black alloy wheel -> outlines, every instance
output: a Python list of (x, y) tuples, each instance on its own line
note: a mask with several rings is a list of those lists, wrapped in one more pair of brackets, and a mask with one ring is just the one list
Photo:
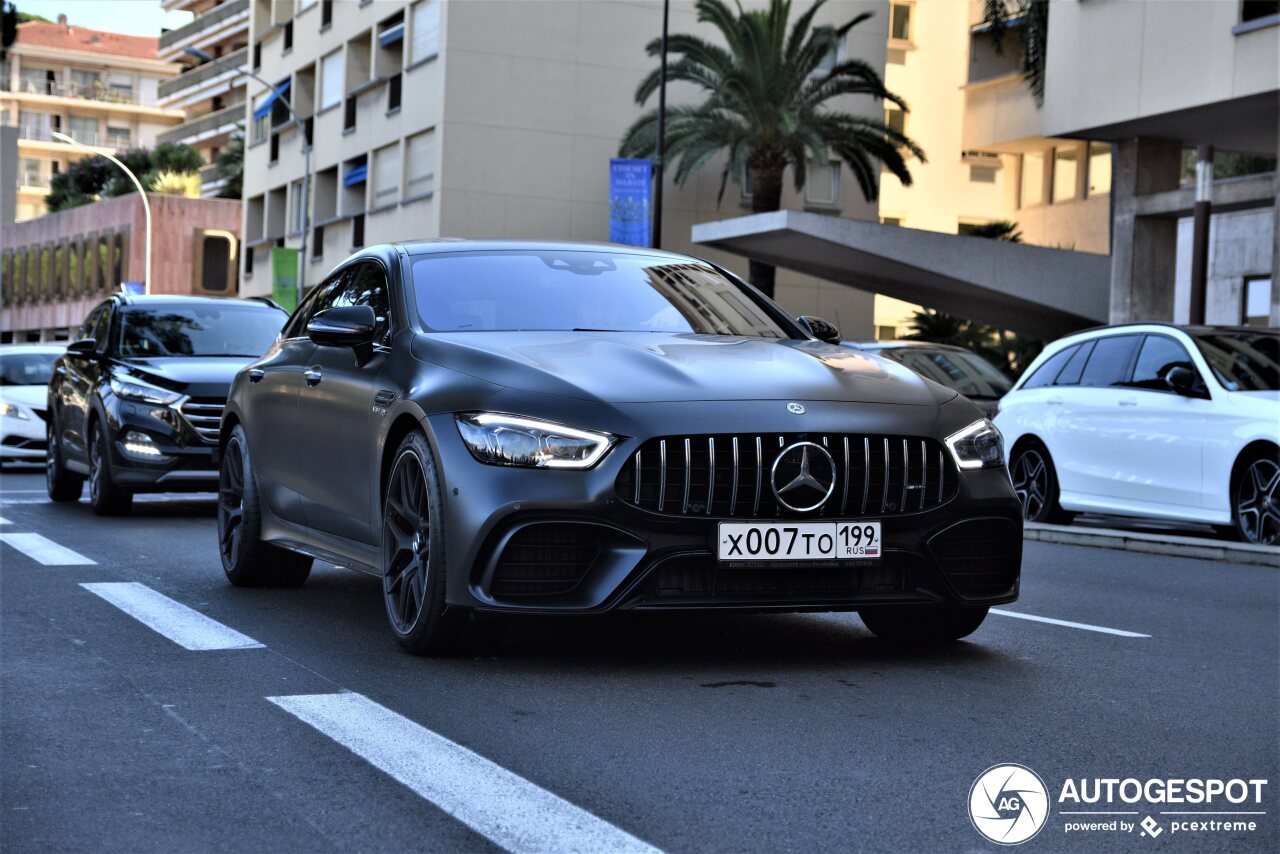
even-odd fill
[(45, 469), (47, 493), (50, 499), (55, 502), (62, 503), (77, 502), (82, 495), (84, 480), (82, 476), (67, 471), (62, 461), (61, 454), (60, 436), (56, 426), (51, 417), (46, 429), (47, 444)]
[(1280, 460), (1264, 455), (1259, 455), (1250, 459), (1237, 477), (1233, 498), (1234, 514), (1239, 535), (1246, 542), (1264, 545), (1271, 545), (1280, 542)]
[(132, 494), (119, 488), (115, 483), (110, 470), (107, 432), (95, 421), (90, 428), (88, 445), (89, 449), (89, 490), (91, 506), (96, 515), (105, 516), (126, 515), (131, 511), (133, 499)]
[(413, 630), (421, 614), (431, 576), (431, 509), (422, 459), (411, 449), (406, 449), (397, 458), (388, 486), (384, 516), (384, 594), (388, 616), (397, 635), (407, 635)]
[(1015, 452), (1010, 463), (1010, 478), (1015, 492), (1022, 505), (1024, 519), (1030, 522), (1068, 524), (1075, 515), (1064, 511), (1058, 504), (1059, 490), (1056, 472), (1047, 450), (1039, 442), (1029, 441)]

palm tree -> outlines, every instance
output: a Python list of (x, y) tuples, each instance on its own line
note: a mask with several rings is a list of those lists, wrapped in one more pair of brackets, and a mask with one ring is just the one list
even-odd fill
[(1017, 30), (1021, 52), (1022, 74), (1032, 93), (1037, 105), (1042, 105), (1044, 97), (1046, 51), (1048, 39), (1049, 0), (983, 0), (983, 21), (989, 25), (997, 54), (1003, 51), (1003, 38), (1005, 30), (1012, 28)]
[(1007, 242), (1020, 243), (1022, 235), (1016, 222), (1005, 220), (999, 220), (972, 227), (964, 234), (968, 236), (1002, 240)]
[[(868, 202), (877, 198), (880, 163), (907, 186), (913, 181), (904, 154), (924, 159), (924, 153), (914, 142), (879, 119), (826, 108), (827, 102), (842, 95), (864, 95), (908, 109), (903, 99), (887, 90), (877, 70), (861, 59), (838, 59), (824, 71), (824, 62), (833, 57), (851, 29), (872, 15), (863, 13), (841, 26), (813, 26), (813, 18), (827, 0), (817, 0), (789, 27), (791, 0), (771, 0), (767, 9), (744, 11), (739, 3), (734, 10), (722, 0), (696, 0), (697, 20), (714, 25), (726, 46), (689, 34), (670, 35), (667, 48), (674, 56), (667, 69), (668, 80), (691, 82), (706, 94), (701, 104), (667, 107), (665, 151), (677, 163), (673, 178), (680, 185), (717, 154), (727, 154), (719, 188), (722, 198), (728, 178), (738, 182), (749, 172), (754, 212), (779, 210), (785, 169), (791, 167), (796, 190), (803, 190), (808, 159), (824, 166), (833, 153), (849, 168)], [(626, 132), (620, 147), (622, 156), (644, 158), (656, 155), (657, 112), (646, 113)], [(774, 267), (752, 260), (749, 278), (766, 294), (773, 295)], [(660, 69), (656, 69), (639, 84), (635, 100), (642, 106), (659, 87)], [(661, 39), (655, 39), (646, 46), (649, 55), (660, 55)]]

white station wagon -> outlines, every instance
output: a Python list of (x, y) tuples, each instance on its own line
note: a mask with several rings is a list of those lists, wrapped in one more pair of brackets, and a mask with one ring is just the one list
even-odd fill
[(1011, 478), (1029, 521), (1068, 522), (1078, 511), (1209, 523), (1252, 543), (1273, 544), (1280, 541), (1280, 330), (1242, 327), (1180, 327), (1152, 322), (1093, 329), (1062, 338), (1048, 346), (1000, 403), (995, 421), (1005, 438)]

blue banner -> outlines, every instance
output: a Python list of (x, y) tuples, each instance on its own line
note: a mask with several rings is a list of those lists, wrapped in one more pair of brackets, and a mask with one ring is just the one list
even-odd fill
[(650, 160), (614, 158), (610, 163), (610, 224), (609, 238), (611, 242), (646, 247), (651, 246), (651, 228), (652, 164)]

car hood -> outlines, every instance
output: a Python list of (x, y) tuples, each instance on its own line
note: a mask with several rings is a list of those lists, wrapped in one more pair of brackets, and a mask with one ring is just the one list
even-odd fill
[(212, 388), (221, 387), (224, 395), (235, 376), (243, 367), (254, 361), (256, 357), (237, 357), (171, 357), (144, 359), (140, 358), (120, 360), (117, 364), (126, 373), (148, 382), (179, 391), (187, 391), (191, 387)]
[(1227, 397), (1237, 409), (1263, 417), (1275, 418), (1280, 412), (1280, 391), (1234, 391), (1228, 393)]
[(46, 409), (49, 388), (45, 385), (30, 385), (28, 386), (6, 386), (0, 387), (0, 401), (15, 403), (39, 409)]
[(506, 387), (612, 403), (680, 401), (774, 400), (840, 401), (929, 406), (954, 398), (957, 393), (922, 378), (906, 368), (888, 360), (838, 346), (811, 341), (763, 339), (748, 337), (663, 333), (547, 332), (466, 332), (419, 335), (413, 345), (417, 358)]

